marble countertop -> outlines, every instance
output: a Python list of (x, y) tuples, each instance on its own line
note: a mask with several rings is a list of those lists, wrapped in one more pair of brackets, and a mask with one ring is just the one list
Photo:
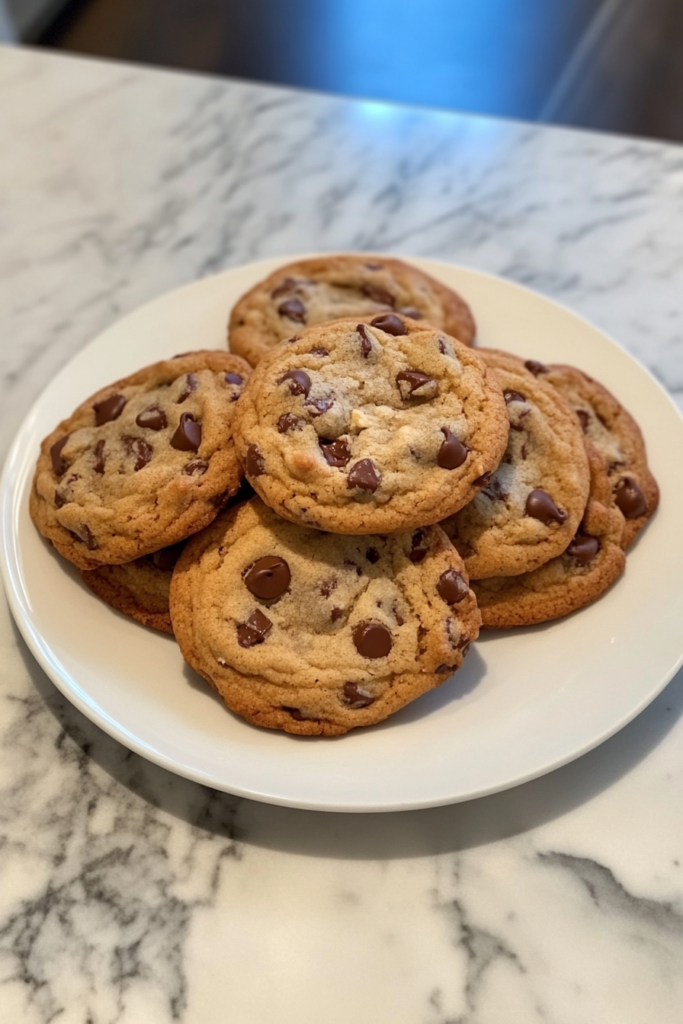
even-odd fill
[[(329, 815), (260, 805), (204, 789), (161, 770), (116, 744), (67, 703), (27, 652), (3, 600), (0, 618), (0, 1019), (15, 1024), (210, 1024), (291, 1021), (297, 1024), (593, 1024), (679, 1024), (683, 1015), (683, 673), (624, 731), (581, 760), (523, 787), (469, 804), (393, 815)], [(633, 139), (356, 101), (0, 47), (0, 446), (3, 454), (27, 407), (58, 368), (98, 332), (151, 297), (207, 273), (256, 258), (311, 250), (364, 249), (434, 257), (482, 268), (530, 285), (586, 315), (646, 363), (683, 408), (683, 148)]]

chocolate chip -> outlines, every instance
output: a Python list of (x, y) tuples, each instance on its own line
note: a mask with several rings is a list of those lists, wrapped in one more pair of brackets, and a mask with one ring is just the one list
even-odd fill
[(565, 553), (574, 559), (579, 566), (586, 566), (593, 558), (598, 553), (600, 546), (598, 539), (587, 534), (577, 533), (567, 548)]
[(170, 442), (171, 446), (175, 449), (183, 451), (197, 451), (200, 445), (202, 433), (201, 425), (195, 421), (194, 415), (190, 413), (182, 413), (179, 424)]
[(70, 531), (75, 537), (77, 539), (84, 543), (89, 550), (94, 550), (98, 548), (98, 545), (90, 528), (85, 524), (80, 524), (77, 532)]
[(402, 320), (395, 314), (383, 314), (371, 320), (371, 325), (376, 327), (384, 332), (394, 336), (402, 336), (408, 333)]
[(277, 428), (280, 433), (285, 433), (291, 431), (301, 430), (305, 425), (306, 421), (302, 418), (289, 413), (287, 413), (280, 416), (277, 423)]
[(362, 356), (367, 359), (372, 350), (373, 344), (372, 345), (373, 337), (364, 324), (358, 324), (356, 329), (361, 339), (361, 343), (360, 348)]
[(291, 573), (287, 562), (279, 556), (265, 556), (254, 563), (247, 571), (244, 576), (244, 582), (251, 593), (263, 600), (276, 599), (284, 594), (288, 588), (291, 580)]
[(258, 608), (250, 616), (246, 623), (239, 624), (237, 632), (239, 645), (246, 648), (262, 643), (273, 624)]
[(316, 418), (329, 410), (333, 406), (335, 398), (334, 395), (329, 395), (321, 398), (311, 399), (305, 402), (305, 407), (311, 417)]
[(319, 437), (319, 445), (322, 453), (327, 463), (333, 467), (343, 467), (347, 465), (351, 457), (351, 453), (348, 441), (344, 437), (329, 441)]
[(209, 463), (202, 459), (196, 459), (188, 463), (183, 467), (182, 474), (194, 477), (195, 476), (202, 476), (209, 469)]
[(408, 556), (412, 563), (418, 563), (422, 561), (428, 552), (428, 547), (424, 542), (425, 533), (421, 530), (417, 530), (413, 536), (411, 549)]
[(195, 374), (190, 373), (186, 376), (184, 385), (175, 404), (182, 404), (190, 395), (196, 391), (198, 384)]
[(53, 470), (56, 476), (61, 476), (66, 472), (68, 465), (62, 457), (61, 453), (71, 435), (67, 434), (51, 446), (50, 450), (50, 454)]
[(343, 613), (342, 609), (336, 607), (332, 609), (330, 617), (332, 622), (336, 622), (342, 617)]
[(232, 373), (225, 373), (224, 375), (226, 383), (233, 384), (231, 385), (239, 386), (244, 383), (244, 379), (240, 375)]
[(454, 569), (450, 569), (442, 573), (437, 584), (437, 591), (439, 595), (444, 601), (450, 605), (456, 604), (468, 597), (469, 589), (460, 572)]
[(441, 428), (444, 438), (437, 455), (437, 464), (442, 468), (449, 470), (453, 470), (460, 467), (466, 460), (469, 450), (448, 427)]
[(408, 400), (413, 394), (417, 390), (434, 381), (428, 374), (417, 371), (409, 370), (398, 372), (395, 379), (403, 401)]
[(444, 664), (442, 664), (435, 669), (435, 674), (444, 674), (446, 673), (451, 674), (457, 671), (457, 666), (451, 666)]
[(448, 348), (443, 338), (438, 338), (438, 344), (439, 350), (442, 354), (447, 355), (449, 354)]
[(354, 683), (350, 682), (346, 682), (343, 689), (344, 699), (347, 704), (353, 709), (358, 709), (366, 707), (374, 703), (375, 698), (367, 692), (362, 690)]
[(536, 360), (527, 360), (524, 364), (529, 371), (536, 376), (542, 373), (549, 372), (547, 366)]
[(167, 426), (167, 418), (164, 412), (156, 405), (151, 405), (143, 410), (136, 418), (135, 422), (138, 426), (156, 431), (159, 431)]
[(263, 474), (265, 470), (264, 461), (263, 457), (259, 449), (256, 445), (252, 444), (248, 448), (246, 456), (246, 471), (249, 476), (253, 477), (257, 477)]
[(331, 577), (330, 579), (326, 580), (321, 584), (320, 588), (320, 592), (323, 597), (329, 597), (332, 592), (337, 588), (338, 582), (335, 577)]
[(403, 618), (398, 611), (394, 608), (394, 615), (398, 626), (399, 625), (400, 626), (404, 624), (404, 620)]
[(135, 457), (134, 471), (138, 471), (149, 463), (153, 454), (153, 448), (143, 438), (130, 436), (126, 436), (122, 438), (127, 455)]
[(371, 547), (366, 550), (366, 556), (367, 560), (373, 564), (377, 563), (380, 559), (380, 555), (376, 548)]
[(326, 357), (329, 355), (329, 351), (323, 348), (316, 348), (311, 350), (310, 354), (315, 355), (321, 357)]
[(128, 400), (122, 394), (115, 394), (93, 405), (96, 426), (100, 426), (108, 422), (116, 420), (120, 415)]
[(627, 519), (635, 519), (647, 513), (647, 503), (643, 492), (635, 480), (629, 477), (624, 477), (618, 484), (614, 493), (615, 501), (616, 505)]
[(374, 270), (372, 271), (382, 269), (383, 264), (376, 262), (367, 262), (364, 264), (367, 269)]
[(373, 462), (369, 459), (364, 459), (354, 464), (349, 473), (347, 479), (347, 488), (358, 488), (373, 493), (377, 490), (381, 479)]
[(302, 324), (306, 324), (306, 309), (304, 305), (300, 300), (296, 299), (290, 299), (284, 302), (279, 306), (277, 311), (280, 316), (286, 317), (291, 320)]
[(590, 417), (588, 412), (579, 408), (578, 410), (575, 410), (578, 419), (579, 419), (583, 432), (586, 433), (590, 422)]
[(154, 566), (161, 571), (168, 572), (172, 571), (179, 558), (184, 546), (183, 542), (160, 549), (160, 550), (153, 553), (151, 557)]
[(354, 644), (359, 653), (365, 658), (372, 659), (386, 657), (391, 650), (393, 641), (390, 631), (383, 624), (371, 622), (361, 622), (355, 627), (353, 635)]
[(484, 487), (490, 482), (492, 475), (492, 471), (488, 471), (483, 474), (479, 477), (474, 480), (473, 482), (473, 486)]
[(105, 470), (105, 458), (104, 454), (105, 446), (105, 439), (100, 439), (95, 446), (94, 452), (95, 456), (94, 471), (99, 474), (103, 474)]
[(389, 306), (393, 308), (395, 304), (395, 299), (388, 291), (380, 286), (371, 283), (367, 283), (361, 286), (362, 293), (372, 301), (378, 304)]
[(65, 504), (67, 503), (67, 499), (57, 490), (55, 490), (54, 495), (54, 504), (57, 509), (61, 508)]
[(504, 397), (506, 404), (510, 404), (512, 402), (525, 402), (526, 400), (525, 396), (518, 392), (513, 390), (504, 391)]
[(293, 720), (301, 722), (306, 721), (306, 718), (300, 709), (294, 707), (282, 705), (281, 708), (288, 713)]
[(549, 494), (541, 489), (536, 489), (531, 491), (527, 498), (525, 509), (526, 515), (534, 518), (547, 525), (554, 521), (560, 524), (564, 523), (568, 517), (568, 513), (558, 508)]
[(274, 299), (281, 297), (297, 287), (297, 280), (288, 276), (278, 285), (271, 291), (271, 298)]
[(302, 395), (306, 396), (309, 394), (311, 383), (309, 376), (302, 370), (294, 370), (287, 371), (279, 380), (279, 383), (289, 381), (289, 390), (292, 395)]

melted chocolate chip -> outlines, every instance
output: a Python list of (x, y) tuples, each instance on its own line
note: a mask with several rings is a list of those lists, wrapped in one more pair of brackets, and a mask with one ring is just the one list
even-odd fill
[(93, 405), (96, 426), (100, 426), (108, 422), (116, 420), (120, 415), (128, 400), (122, 394), (115, 394)]
[(533, 374), (537, 376), (542, 373), (548, 372), (548, 367), (544, 364), (536, 360), (527, 360), (524, 364), (527, 369)]
[(323, 348), (316, 348), (311, 350), (310, 354), (315, 355), (321, 357), (325, 357), (329, 355), (329, 351)]
[(423, 530), (417, 530), (412, 539), (412, 546), (408, 556), (412, 563), (418, 563), (422, 561), (428, 552), (428, 547), (424, 542), (425, 536)]
[(333, 405), (335, 400), (334, 395), (330, 395), (323, 397), (309, 400), (305, 403), (305, 407), (311, 417), (316, 418), (329, 410)]
[(304, 427), (306, 421), (302, 418), (289, 413), (287, 413), (280, 416), (277, 423), (278, 432), (283, 433), (300, 430)]
[(182, 474), (194, 477), (195, 476), (202, 476), (209, 469), (209, 463), (202, 459), (196, 459), (188, 463), (183, 467)]
[(360, 689), (355, 683), (346, 682), (343, 689), (344, 701), (353, 709), (358, 709), (366, 707), (372, 704), (375, 699), (372, 695)]
[(362, 357), (367, 359), (372, 350), (373, 345), (372, 343), (373, 337), (364, 324), (358, 324), (356, 329), (361, 339), (360, 349)]
[(244, 383), (244, 379), (240, 375), (232, 373), (225, 373), (224, 376), (226, 383), (238, 386), (242, 385)]
[(62, 457), (61, 453), (71, 435), (67, 434), (50, 447), (50, 453), (51, 461), (53, 470), (56, 476), (61, 476), (66, 472), (68, 465)]
[(277, 311), (280, 316), (287, 317), (288, 319), (298, 323), (306, 324), (306, 309), (303, 303), (297, 298), (287, 300), (280, 305)]
[(320, 592), (323, 597), (329, 597), (332, 592), (337, 588), (338, 582), (335, 577), (331, 577), (331, 578), (324, 581), (320, 586)]
[(395, 299), (388, 291), (380, 286), (371, 283), (367, 283), (361, 286), (362, 293), (373, 302), (382, 305), (386, 305), (393, 308), (395, 304)]
[(240, 646), (248, 648), (263, 642), (266, 636), (272, 627), (273, 623), (257, 608), (250, 616), (246, 623), (238, 625), (237, 633)]
[(395, 379), (403, 400), (408, 400), (413, 394), (417, 390), (428, 384), (433, 382), (433, 378), (426, 374), (418, 371), (410, 370), (398, 372)]
[(350, 460), (351, 453), (348, 441), (344, 438), (340, 438), (330, 441), (320, 438), (319, 445), (322, 453), (326, 461), (330, 466), (340, 468), (346, 466)]
[(306, 716), (302, 713), (300, 709), (294, 707), (282, 705), (281, 708), (288, 713), (293, 720), (301, 722), (306, 721)]
[(263, 474), (265, 470), (264, 460), (259, 448), (253, 444), (248, 447), (246, 458), (246, 471), (249, 476), (253, 477), (257, 477)]
[(402, 320), (395, 314), (383, 314), (371, 320), (371, 325), (376, 327), (384, 332), (394, 336), (402, 336), (408, 333)]
[(635, 480), (629, 477), (624, 477), (618, 484), (614, 493), (615, 503), (627, 519), (635, 519), (647, 513), (647, 503), (643, 492)]
[(450, 605), (456, 604), (468, 597), (469, 589), (461, 573), (454, 569), (450, 569), (442, 573), (437, 584), (437, 591), (439, 595), (444, 601)]
[(190, 373), (186, 376), (184, 384), (177, 400), (177, 404), (183, 403), (190, 395), (196, 391), (198, 384), (195, 374)]
[(448, 427), (441, 428), (444, 438), (437, 455), (437, 464), (442, 468), (449, 470), (453, 470), (460, 467), (466, 460), (469, 450)]
[(279, 556), (266, 556), (256, 561), (247, 571), (244, 576), (244, 582), (251, 593), (263, 600), (270, 600), (282, 596), (288, 588), (291, 580), (291, 573), (287, 562)]
[(279, 383), (289, 381), (289, 390), (292, 395), (301, 395), (308, 396), (311, 385), (310, 377), (302, 370), (295, 370), (287, 371), (280, 379)]
[(182, 413), (180, 419), (179, 424), (170, 442), (171, 445), (174, 449), (184, 451), (197, 451), (200, 445), (202, 433), (201, 425), (195, 421), (194, 415), (190, 413)]
[(353, 637), (355, 647), (362, 656), (369, 659), (373, 659), (385, 657), (389, 654), (393, 642), (391, 634), (387, 627), (379, 623), (369, 622), (360, 622), (354, 630)]
[(55, 490), (54, 495), (54, 504), (57, 509), (61, 508), (65, 503), (66, 505), (67, 499), (57, 490)]
[(579, 566), (587, 566), (598, 552), (600, 547), (598, 539), (587, 534), (577, 533), (567, 548), (565, 553), (574, 559)]
[(451, 666), (444, 664), (438, 666), (435, 670), (435, 674), (443, 674), (448, 673), (449, 675), (453, 673), (457, 670), (457, 666)]
[(105, 470), (105, 457), (104, 453), (105, 449), (105, 439), (100, 439), (95, 446), (94, 452), (95, 456), (94, 471), (99, 474), (103, 474)]
[(78, 532), (68, 531), (72, 532), (74, 537), (84, 543), (89, 550), (94, 550), (98, 548), (98, 545), (91, 530), (90, 529), (87, 524), (79, 524)]
[(377, 563), (380, 559), (380, 555), (376, 548), (371, 547), (366, 550), (366, 557), (369, 562), (373, 564)]
[(336, 622), (342, 617), (343, 613), (342, 609), (336, 607), (332, 609), (330, 617), (332, 622)]
[(586, 433), (590, 422), (590, 417), (588, 412), (579, 408), (578, 410), (575, 410), (578, 419), (579, 419), (583, 432)]
[(449, 353), (448, 348), (444, 339), (440, 338), (438, 340), (438, 347), (441, 354), (448, 355)]
[(512, 402), (516, 402), (518, 401), (523, 402), (527, 401), (524, 395), (516, 391), (512, 390), (504, 391), (504, 397), (506, 404), (510, 404)]
[(135, 457), (134, 471), (138, 471), (149, 463), (153, 454), (153, 448), (143, 438), (130, 436), (122, 437), (123, 442), (127, 455)]
[(414, 307), (402, 307), (399, 311), (405, 316), (410, 318), (414, 320), (421, 320), (424, 318), (422, 313)]
[(143, 410), (136, 418), (135, 422), (138, 426), (156, 431), (159, 431), (167, 426), (167, 418), (164, 412), (156, 405), (151, 405)]
[(160, 549), (151, 555), (151, 559), (155, 567), (160, 570), (166, 572), (172, 571), (179, 558), (184, 546), (183, 542)]
[(479, 477), (474, 480), (473, 483), (474, 486), (485, 487), (490, 481), (493, 474), (491, 470), (483, 474)]
[(274, 299), (281, 297), (297, 287), (297, 280), (288, 276), (278, 285), (271, 291), (271, 298)]
[(531, 491), (527, 498), (525, 509), (526, 515), (534, 518), (547, 525), (554, 521), (560, 524), (564, 523), (568, 517), (568, 513), (564, 510), (558, 508), (549, 494), (541, 489), (536, 489)]
[(354, 464), (349, 473), (347, 479), (347, 488), (358, 488), (373, 493), (376, 491), (380, 483), (381, 478), (372, 460), (368, 459), (364, 459)]

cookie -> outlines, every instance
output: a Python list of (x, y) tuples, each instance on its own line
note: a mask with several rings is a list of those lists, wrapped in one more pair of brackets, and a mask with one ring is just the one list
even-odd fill
[(402, 313), (416, 319), (423, 319), (469, 346), (474, 342), (475, 327), (471, 312), (460, 296), (430, 276), (396, 259), (359, 255), (332, 255), (299, 261), (280, 268), (245, 294), (234, 307), (229, 322), (229, 348), (254, 365), (278, 343), (289, 338), (306, 326), (347, 317), (368, 321), (383, 311)]
[(146, 626), (168, 633), (173, 634), (169, 609), (169, 592), (173, 569), (183, 547), (182, 543), (164, 549), (122, 565), (105, 565), (93, 570), (82, 571), (83, 580), (93, 593), (111, 607)]
[(376, 317), (369, 326), (345, 319), (310, 328), (260, 362), (246, 386), (234, 422), (238, 453), (250, 483), (265, 502), (290, 521), (337, 533), (361, 534), (400, 530), (435, 523), (468, 502), (482, 485), (481, 478), (496, 467), (506, 447), (508, 420), (502, 391), (476, 352), (425, 323), (392, 314)]
[(207, 525), (238, 488), (242, 475), (232, 439), (232, 417), (250, 368), (238, 357), (222, 352), (203, 350), (156, 363), (95, 393), (43, 441), (30, 496), (30, 513), (37, 528), (67, 558), (84, 571), (101, 565), (126, 563), (178, 542)]
[(591, 489), (585, 515), (580, 528), (564, 552), (534, 571), (514, 577), (494, 577), (472, 582), (471, 586), (476, 594), (485, 628), (496, 629), (536, 624), (561, 617), (594, 601), (610, 587), (624, 570), (625, 558), (621, 543), (625, 521), (622, 514), (612, 501), (612, 487), (605, 461), (591, 442), (586, 440), (591, 474)]
[(626, 518), (622, 539), (623, 548), (628, 547), (656, 510), (659, 502), (659, 488), (647, 464), (646, 450), (641, 431), (631, 415), (604, 386), (574, 367), (558, 364), (547, 366), (532, 361), (538, 377), (554, 386), (572, 406), (587, 436), (607, 461), (614, 502)]
[(479, 349), (479, 354), (496, 377), (504, 393), (510, 425), (507, 447), (501, 462), (486, 484), (469, 504), (440, 524), (463, 557), (469, 576), (473, 579), (503, 576), (515, 576), (531, 571), (563, 552), (579, 528), (588, 497), (590, 477), (583, 433), (572, 409), (553, 387), (539, 380), (512, 357), (495, 350)]
[(438, 526), (394, 535), (355, 537), (328, 534), (291, 525), (256, 498), (222, 513), (211, 526), (188, 542), (172, 576), (170, 603), (174, 631), (185, 660), (216, 689), (230, 709), (256, 725), (302, 735), (338, 736), (353, 728), (378, 723), (426, 691), (441, 684), (461, 666), (468, 644), (478, 636), (480, 616), (459, 556)]

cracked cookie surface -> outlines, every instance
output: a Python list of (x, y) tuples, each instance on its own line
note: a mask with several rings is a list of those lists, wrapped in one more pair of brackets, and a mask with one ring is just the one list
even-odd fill
[(353, 728), (378, 723), (426, 691), (442, 683), (460, 667), (468, 644), (478, 635), (480, 616), (459, 556), (438, 526), (389, 536), (339, 536), (294, 526), (255, 498), (222, 513), (211, 526), (188, 542), (173, 574), (170, 602), (173, 627), (185, 660), (219, 692), (229, 708), (254, 724), (303, 735), (340, 735)]
[(254, 365), (276, 345), (307, 326), (347, 317), (368, 320), (383, 312), (394, 312), (425, 320), (468, 345), (474, 342), (475, 326), (469, 307), (459, 295), (427, 274), (399, 260), (365, 254), (325, 256), (296, 262), (280, 268), (242, 297), (232, 311), (229, 327), (229, 348)]
[(574, 537), (584, 513), (589, 491), (589, 469), (582, 431), (573, 411), (554, 388), (541, 382), (513, 357), (496, 350), (478, 349), (479, 353), (502, 387), (510, 423), (507, 447), (501, 462), (488, 482), (470, 503), (440, 524), (463, 556), (470, 577), (475, 580), (493, 576), (515, 576), (533, 570), (562, 552)]
[(251, 368), (240, 358), (220, 351), (198, 351), (154, 364), (95, 393), (42, 442), (30, 497), (30, 512), (35, 525), (60, 553), (82, 569), (128, 562), (178, 542), (208, 524), (239, 486), (242, 474), (235, 451), (232, 433), (233, 414)]
[(469, 502), (482, 485), (481, 478), (495, 469), (505, 449), (509, 425), (502, 389), (477, 353), (429, 325), (390, 313), (373, 319), (369, 325), (346, 319), (309, 328), (289, 343), (281, 345), (257, 366), (244, 390), (235, 419), (235, 442), (249, 482), (266, 503), (291, 521), (336, 533), (360, 534), (407, 529), (437, 522)]

